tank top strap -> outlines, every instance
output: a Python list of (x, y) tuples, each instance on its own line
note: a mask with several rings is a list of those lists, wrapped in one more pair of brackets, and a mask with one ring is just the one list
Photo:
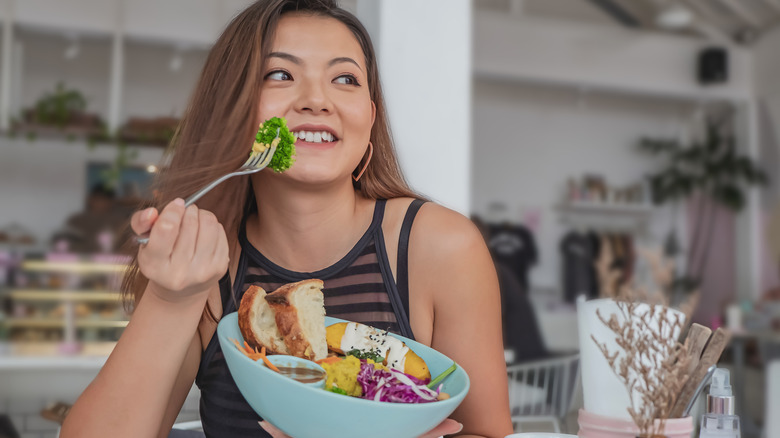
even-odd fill
[(406, 214), (402, 223), (399, 239), (397, 258), (397, 284), (398, 290), (403, 307), (407, 315), (409, 314), (409, 305), (408, 250), (411, 231), (414, 220), (419, 210), (426, 201), (419, 199), (415, 199), (408, 207)]

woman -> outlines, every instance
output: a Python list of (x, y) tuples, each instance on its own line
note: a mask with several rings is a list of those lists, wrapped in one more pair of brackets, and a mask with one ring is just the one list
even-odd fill
[[(214, 333), (220, 316), (234, 311), (243, 292), (254, 283), (270, 291), (284, 283), (312, 277), (324, 280), (327, 314), (363, 322), (411, 336), (456, 360), (470, 374), (471, 392), (450, 419), (425, 436), (436, 436), (461, 432), (466, 436), (502, 437), (511, 432), (501, 334), (499, 294), (495, 271), (480, 234), (467, 218), (432, 203), (421, 204), (403, 180), (397, 164), (386, 119), (375, 56), (367, 32), (354, 17), (328, 1), (265, 0), (252, 5), (234, 19), (212, 49), (174, 144), (168, 171), (160, 176), (161, 210), (150, 208), (134, 214), (131, 225), (136, 234), (151, 232), (149, 244), (141, 247), (125, 286), (135, 303), (132, 319), (103, 369), (74, 405), (62, 429), (62, 437), (121, 436), (166, 436), (194, 380), (201, 389), (201, 418), (207, 436), (284, 436), (270, 424), (257, 425), (260, 418), (249, 408), (232, 381)], [(185, 210), (181, 199), (216, 177), (237, 168), (246, 158), (256, 126), (272, 116), (284, 117), (298, 137), (296, 163), (282, 175), (266, 169), (249, 177), (231, 179)]]

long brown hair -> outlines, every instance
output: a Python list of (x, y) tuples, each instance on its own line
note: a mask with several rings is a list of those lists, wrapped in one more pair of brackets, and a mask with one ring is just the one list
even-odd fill
[[(334, 18), (347, 26), (361, 45), (365, 58), (370, 96), (376, 107), (376, 117), (370, 136), (374, 149), (373, 155), (362, 178), (353, 185), (361, 195), (370, 199), (405, 197), (419, 197), (408, 186), (400, 170), (387, 118), (374, 49), (368, 32), (354, 15), (338, 7), (336, 0), (258, 0), (233, 19), (211, 49), (180, 126), (165, 155), (165, 163), (154, 184), (156, 196), (151, 204), (160, 209), (177, 197), (186, 197), (214, 179), (239, 167), (245, 160), (257, 127), (258, 105), (263, 78), (263, 69), (279, 19), (284, 13), (301, 12)], [(243, 215), (254, 203), (249, 176), (233, 178), (223, 183), (198, 201), (198, 207), (213, 212), (225, 229), (233, 254), (238, 241), (238, 233)], [(128, 307), (140, 299), (148, 281), (140, 272), (136, 255), (122, 283), (123, 296)], [(207, 315), (216, 320), (211, 308), (207, 307)]]

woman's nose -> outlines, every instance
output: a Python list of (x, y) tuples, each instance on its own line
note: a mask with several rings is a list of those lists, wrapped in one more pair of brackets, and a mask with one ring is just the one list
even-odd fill
[(332, 107), (332, 103), (329, 98), (326, 91), (323, 86), (313, 81), (307, 83), (299, 90), (301, 91), (298, 100), (298, 109), (301, 111), (306, 111), (314, 113), (327, 113), (331, 111)]

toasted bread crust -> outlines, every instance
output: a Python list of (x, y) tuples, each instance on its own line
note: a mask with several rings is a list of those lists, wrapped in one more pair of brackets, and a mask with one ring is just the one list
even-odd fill
[(252, 285), (244, 294), (241, 301), (238, 312), (238, 324), (243, 337), (251, 346), (260, 349), (265, 346), (267, 354), (287, 354), (287, 352), (283, 351), (273, 344), (264, 343), (259, 340), (252, 329), (252, 323), (254, 304), (255, 299), (262, 299), (260, 292), (266, 292), (260, 286)]
[(315, 360), (315, 354), (311, 345), (305, 335), (299, 319), (297, 309), (291, 304), (290, 295), (300, 287), (314, 286), (321, 289), (324, 285), (323, 281), (316, 279), (312, 279), (284, 285), (275, 291), (265, 296), (266, 301), (275, 313), (277, 327), (289, 351), (289, 354), (311, 360)]

